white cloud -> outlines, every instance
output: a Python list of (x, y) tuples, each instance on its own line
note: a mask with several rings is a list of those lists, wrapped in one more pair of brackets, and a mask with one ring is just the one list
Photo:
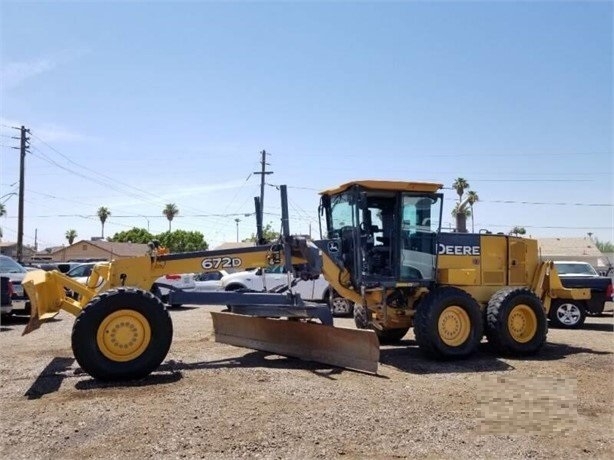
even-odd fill
[(9, 62), (0, 69), (0, 80), (2, 81), (4, 89), (11, 89), (20, 85), (23, 81), (49, 71), (53, 69), (57, 66), (57, 62), (50, 58), (40, 58), (35, 60), (18, 62)]
[(0, 80), (5, 91), (19, 86), (24, 82), (32, 78), (53, 70), (59, 66), (66, 63), (79, 58), (88, 52), (83, 49), (71, 50), (60, 51), (46, 56), (24, 61), (19, 61), (5, 62), (0, 69)]
[(92, 137), (90, 137), (51, 123), (45, 123), (31, 127), (32, 133), (46, 142), (50, 143), (61, 142), (74, 142), (89, 141), (96, 140)]

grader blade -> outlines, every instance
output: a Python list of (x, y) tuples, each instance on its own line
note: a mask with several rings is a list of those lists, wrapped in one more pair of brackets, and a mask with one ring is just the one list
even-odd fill
[(349, 369), (373, 373), (377, 373), (379, 357), (379, 343), (376, 335), (373, 331), (341, 328), (297, 321), (270, 319), (220, 312), (211, 312), (214, 328), (216, 342), (260, 350)]

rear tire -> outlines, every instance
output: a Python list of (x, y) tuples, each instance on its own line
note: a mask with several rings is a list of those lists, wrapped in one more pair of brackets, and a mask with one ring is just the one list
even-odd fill
[(545, 343), (547, 332), (547, 322), (545, 313), (541, 302), (533, 292), (526, 288), (511, 288), (498, 291), (490, 300), (487, 309), (487, 323), (486, 334), (489, 342), (497, 352), (506, 355), (515, 355), (524, 356), (537, 353)]
[(171, 345), (173, 330), (170, 316), (161, 301), (150, 293), (135, 288), (121, 288), (107, 291), (93, 298), (79, 315), (73, 326), (72, 337), (72, 346), (75, 357), (82, 369), (96, 379), (108, 381), (138, 379), (146, 376), (158, 367), (166, 356)]
[(548, 316), (552, 327), (567, 329), (578, 329), (584, 324), (587, 314), (586, 309), (582, 301), (567, 299), (557, 299), (552, 301)]
[(450, 286), (443, 286), (435, 289), (426, 294), (418, 303), (414, 320), (414, 331), (418, 345), (423, 352), (429, 356), (441, 359), (462, 358), (469, 356), (475, 351), (481, 340), (483, 332), (483, 321), (479, 305), (473, 297), (461, 289)]

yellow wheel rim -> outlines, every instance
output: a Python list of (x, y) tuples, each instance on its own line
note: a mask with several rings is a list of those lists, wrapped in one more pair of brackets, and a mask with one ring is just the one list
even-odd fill
[(142, 314), (133, 310), (123, 309), (115, 312), (106, 317), (100, 325), (97, 332), (97, 345), (104, 356), (113, 361), (122, 362), (133, 360), (142, 354), (149, 344), (151, 339), (151, 329), (149, 323)]
[(458, 306), (449, 306), (443, 310), (438, 321), (438, 330), (441, 340), (447, 345), (453, 347), (459, 346), (465, 343), (470, 334), (471, 328), (471, 321), (466, 311), (462, 308)]
[(511, 336), (516, 342), (522, 343), (526, 343), (535, 337), (537, 330), (537, 317), (534, 311), (528, 306), (524, 304), (519, 304), (512, 309), (508, 317), (508, 329)]

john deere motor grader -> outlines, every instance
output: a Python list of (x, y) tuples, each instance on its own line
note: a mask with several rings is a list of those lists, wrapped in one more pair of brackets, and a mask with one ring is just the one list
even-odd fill
[[(321, 193), (320, 216), (324, 219), (326, 239), (316, 241), (290, 234), (286, 190), (282, 185), (282, 233), (279, 241), (247, 248), (169, 254), (152, 244), (149, 255), (97, 264), (85, 287), (59, 272), (29, 271), (23, 283), (32, 303), (32, 316), (24, 334), (38, 328), (43, 321), (64, 310), (77, 316), (72, 333), (72, 349), (81, 368), (97, 379), (110, 380), (141, 378), (156, 369), (167, 355), (172, 339), (172, 322), (164, 306), (152, 292), (155, 280), (164, 274), (208, 271), (224, 268), (244, 269), (282, 263), (296, 279), (312, 279), (322, 273), (337, 293), (355, 302), (354, 318), (359, 330), (334, 327), (329, 307), (305, 302), (293, 292), (291, 278), (284, 292), (171, 292), (172, 302), (229, 305), (230, 312), (213, 312), (214, 332), (218, 341), (375, 373), (379, 356), (379, 343), (398, 343), (412, 325), (420, 349), (434, 358), (463, 358), (474, 352), (484, 335), (499, 353), (515, 355), (535, 354), (544, 344), (547, 331), (546, 315), (552, 298), (589, 298), (589, 290), (564, 289), (551, 262), (539, 263), (536, 241), (504, 235), (441, 233), (442, 184), (387, 181), (354, 181)], [(67, 289), (77, 293), (77, 299), (66, 296)]]

